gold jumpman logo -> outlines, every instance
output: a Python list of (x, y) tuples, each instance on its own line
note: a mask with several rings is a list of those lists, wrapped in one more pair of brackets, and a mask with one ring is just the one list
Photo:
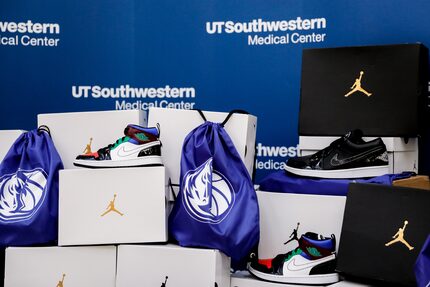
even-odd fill
[(64, 281), (65, 275), (67, 274), (63, 274), (61, 282), (60, 280), (56, 286), (57, 287), (64, 287), (63, 283)]
[(114, 199), (110, 201), (110, 202), (107, 208), (106, 208), (107, 210), (102, 214), (101, 215), (102, 217), (106, 215), (107, 214), (112, 211), (113, 212), (115, 212), (122, 216), (124, 215), (124, 214), (117, 210), (115, 207), (116, 194), (114, 194)]
[(90, 154), (92, 153), (91, 146), (91, 144), (93, 139), (91, 136), (90, 141), (86, 146), (86, 147), (83, 152), (83, 154)]
[(389, 246), (397, 242), (401, 242), (402, 243), (410, 250), (414, 249), (404, 238), (404, 233), (406, 226), (408, 223), (407, 219), (406, 221), (405, 219), (403, 228), (399, 228), (398, 231), (392, 238), (394, 238), (393, 240), (385, 244), (385, 246)]
[(354, 83), (351, 87), (351, 91), (346, 94), (345, 93), (345, 97), (347, 97), (354, 93), (358, 91), (363, 93), (368, 96), (368, 97), (372, 95), (372, 93), (370, 93), (365, 90), (361, 87), (361, 80), (364, 73), (363, 71), (360, 71), (360, 75), (359, 78), (356, 79)]

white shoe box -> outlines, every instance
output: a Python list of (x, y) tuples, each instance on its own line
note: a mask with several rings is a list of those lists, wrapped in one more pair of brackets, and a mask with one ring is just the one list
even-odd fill
[(0, 130), (0, 162), (1, 162), (11, 147), (12, 145), (21, 134), (25, 132), (26, 131), (20, 130)]
[[(116, 246), (99, 246), (97, 247), (69, 247), (65, 248), (57, 247), (6, 248), (5, 287), (45, 287), (49, 286), (86, 287), (92, 287), (96, 286), (111, 287), (115, 287), (116, 257)], [(64, 281), (60, 284), (63, 278), (64, 273)]]
[(296, 248), (299, 244), (295, 241), (290, 242), (286, 245), (283, 244), (290, 239), (290, 236), (299, 222), (298, 237), (307, 232), (314, 232), (329, 238), (333, 233), (336, 238), (336, 251), (338, 249), (346, 200), (345, 196), (308, 195), (257, 191), (260, 211), (260, 240), (258, 249), (259, 259), (268, 259), (273, 258), (279, 254), (283, 254)]
[[(295, 287), (316, 286), (314, 285), (304, 285), (280, 283), (271, 282), (260, 280), (253, 276), (247, 271), (240, 271), (242, 272), (237, 272), (231, 275), (231, 287)], [(332, 286), (334, 285), (329, 285)]]
[[(60, 171), (59, 202), (59, 246), (76, 245), (135, 243), (162, 242), (167, 241), (166, 188), (165, 169), (162, 165), (157, 167), (122, 168), (106, 169), (72, 169)], [(109, 205), (115, 199), (113, 208)]]
[[(163, 246), (159, 246), (119, 245), (118, 252), (117, 287), (144, 286), (161, 286), (184, 287), (212, 287), (216, 286), (221, 287), (230, 287), (230, 259), (218, 250), (208, 249), (185, 248), (170, 244)], [(162, 285), (168, 276), (166, 285)]]
[[(386, 146), (388, 155), (389, 165), (389, 173), (400, 173), (404, 171), (411, 171), (418, 172), (418, 138), (409, 138), (407, 144), (403, 138), (395, 137), (383, 137), (381, 138)], [(328, 146), (339, 137), (322, 137), (300, 136), (299, 139), (299, 155), (302, 156), (313, 154), (322, 149)], [(364, 137), (365, 142), (375, 139), (375, 137)]]
[[(173, 184), (179, 184), (180, 170), (180, 163), (183, 143), (186, 136), (196, 127), (204, 123), (204, 121), (196, 110), (167, 109), (159, 108), (149, 108), (148, 125), (153, 126), (160, 125), (160, 139), (162, 143), (162, 153), (163, 161), (166, 167), (168, 176), (171, 180)], [(252, 176), (254, 164), (257, 119), (254, 115), (234, 114), (229, 120), (225, 126), (225, 128), (243, 161), (250, 175)], [(208, 121), (220, 123), (227, 117), (228, 113), (202, 111)]]
[(65, 169), (74, 168), (73, 162), (77, 156), (83, 153), (92, 138), (91, 147), (92, 151), (94, 152), (101, 148), (113, 143), (118, 139), (124, 136), (123, 131), (128, 124), (137, 124), (142, 126), (146, 126), (146, 112), (139, 110), (123, 110), (119, 111), (109, 111), (87, 112), (43, 114), (38, 114), (38, 126), (45, 125), (49, 127), (54, 144), (63, 162)]

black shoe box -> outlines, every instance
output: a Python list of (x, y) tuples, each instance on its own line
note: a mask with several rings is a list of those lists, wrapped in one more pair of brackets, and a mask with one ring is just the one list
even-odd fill
[(299, 119), (299, 136), (340, 136), (353, 129), (358, 128), (362, 129), (365, 136), (408, 137), (416, 137), (420, 132), (420, 119), (427, 102), (428, 78), (428, 51), (426, 47), (420, 44), (403, 44), (397, 45), (350, 47), (315, 49), (304, 49), (302, 63), (301, 93)]
[(428, 207), (430, 203), (430, 192), (425, 190), (383, 185), (367, 184), (350, 184), (346, 203), (343, 223), (339, 245), (337, 265), (336, 269), (347, 278), (370, 280), (374, 282), (385, 283), (384, 286), (416, 286), (414, 271), (414, 265), (425, 241), (430, 232), (430, 213)]

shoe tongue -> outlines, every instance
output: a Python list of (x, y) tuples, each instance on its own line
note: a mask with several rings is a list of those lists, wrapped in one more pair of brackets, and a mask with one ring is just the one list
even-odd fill
[(130, 137), (131, 137), (135, 134), (137, 130), (134, 128), (132, 124), (129, 124), (124, 130), (124, 135)]
[(319, 239), (319, 235), (316, 233), (310, 232), (306, 232), (306, 233), (302, 235), (304, 237), (308, 239), (314, 240), (318, 240)]
[(131, 124), (130, 124), (125, 128), (124, 132), (125, 136), (126, 136), (140, 143), (149, 141), (151, 135), (147, 135), (142, 129), (141, 127)]

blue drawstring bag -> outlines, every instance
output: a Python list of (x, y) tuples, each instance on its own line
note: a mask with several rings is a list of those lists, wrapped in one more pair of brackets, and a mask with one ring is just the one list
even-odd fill
[(58, 173), (63, 165), (51, 139), (47, 127), (42, 126), (38, 129), (24, 133), (16, 140), (0, 164), (0, 246), (21, 246), (50, 243), (58, 239)]
[(190, 132), (184, 141), (183, 145), (181, 161), (180, 190), (169, 218), (169, 232), (178, 242), (182, 246), (206, 247), (221, 250), (235, 261), (240, 261), (246, 257), (259, 240), (259, 212), (256, 194), (249, 174), (224, 126), (235, 111), (231, 111), (223, 123), (215, 123), (207, 121), (202, 112), (198, 110), (205, 122)]
[(423, 246), (415, 264), (415, 272), (417, 284), (418, 287), (429, 287), (430, 285), (430, 234)]

